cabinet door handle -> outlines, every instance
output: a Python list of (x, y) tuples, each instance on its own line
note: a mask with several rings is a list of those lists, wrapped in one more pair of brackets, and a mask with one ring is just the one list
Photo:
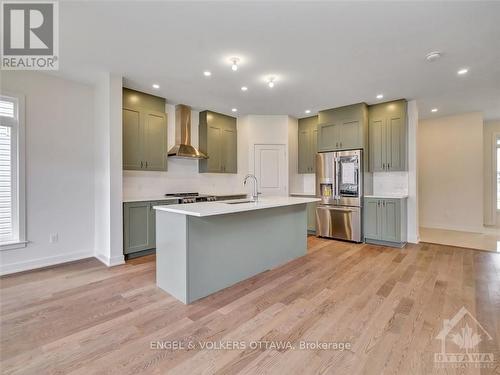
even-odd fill
[(383, 201), (383, 205), (385, 208), (385, 201)]
[(377, 206), (380, 207), (380, 201), (377, 201)]
[(141, 161), (141, 168), (143, 168), (143, 161)]
[(147, 169), (148, 167), (148, 162), (146, 160), (145, 165)]

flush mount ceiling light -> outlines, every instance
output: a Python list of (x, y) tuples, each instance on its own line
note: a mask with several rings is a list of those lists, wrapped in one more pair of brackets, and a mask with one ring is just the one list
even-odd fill
[(241, 91), (246, 91), (249, 89), (245, 86), (242, 86), (241, 89)]
[(311, 113), (311, 110), (307, 109), (309, 110), (305, 110), (306, 115), (307, 114)]
[(428, 53), (426, 56), (426, 60), (430, 62), (436, 61), (437, 60), (442, 57), (442, 53), (439, 51), (435, 51)]
[(204, 76), (209, 77), (211, 76), (211, 72), (209, 71), (205, 71), (203, 72)]
[(459, 75), (464, 75), (468, 73), (469, 69), (467, 68), (463, 68), (457, 71), (458, 76)]
[(383, 94), (379, 94), (377, 95), (376, 96), (377, 99), (381, 99), (385, 96)]
[(438, 112), (438, 108), (433, 108), (432, 107), (431, 112), (434, 113)]
[(160, 88), (159, 84), (154, 84), (151, 86), (155, 89), (159, 89)]
[(237, 112), (237, 108), (232, 108), (231, 112), (232, 111), (233, 112)]
[(275, 84), (275, 77), (269, 77), (267, 81), (268, 86), (269, 88), (273, 88)]
[(236, 57), (231, 58), (230, 60), (232, 64), (231, 68), (233, 71), (237, 71), (238, 69), (238, 64), (240, 61), (240, 59)]

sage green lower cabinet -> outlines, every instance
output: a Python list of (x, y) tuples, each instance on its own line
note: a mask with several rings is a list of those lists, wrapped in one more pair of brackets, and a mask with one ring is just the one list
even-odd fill
[(364, 199), (364, 232), (365, 242), (396, 247), (404, 247), (407, 240), (407, 198), (381, 198), (371, 197)]
[(308, 232), (316, 233), (316, 210), (318, 203), (316, 202), (312, 202), (314, 203), (308, 203), (307, 206), (307, 228)]
[(123, 251), (125, 255), (128, 255), (148, 250), (156, 249), (155, 216), (154, 206), (161, 205), (175, 204), (177, 201), (166, 200), (164, 201), (150, 201), (128, 202), (123, 203), (124, 248)]
[[(318, 205), (318, 203), (317, 202), (307, 203), (307, 231), (310, 233), (315, 233), (316, 231), (316, 209)], [(302, 194), (298, 193), (294, 194), (293, 193), (289, 196), (296, 197), (313, 197), (311, 198), (317, 197), (313, 194)]]

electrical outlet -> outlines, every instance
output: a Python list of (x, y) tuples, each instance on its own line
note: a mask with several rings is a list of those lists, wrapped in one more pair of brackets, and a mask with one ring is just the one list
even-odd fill
[(59, 238), (58, 237), (58, 233), (52, 233), (54, 234), (50, 234), (49, 241), (51, 243), (57, 243)]

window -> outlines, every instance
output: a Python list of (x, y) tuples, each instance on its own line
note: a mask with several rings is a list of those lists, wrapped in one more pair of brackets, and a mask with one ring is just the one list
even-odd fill
[(24, 181), (24, 146), (23, 137), (24, 135), (22, 109), (24, 103), (21, 97), (0, 95), (0, 247), (3, 249), (9, 249), (20, 245), (25, 246)]
[(497, 191), (496, 195), (497, 201), (497, 210), (500, 210), (500, 136), (498, 136), (496, 142), (496, 181)]

